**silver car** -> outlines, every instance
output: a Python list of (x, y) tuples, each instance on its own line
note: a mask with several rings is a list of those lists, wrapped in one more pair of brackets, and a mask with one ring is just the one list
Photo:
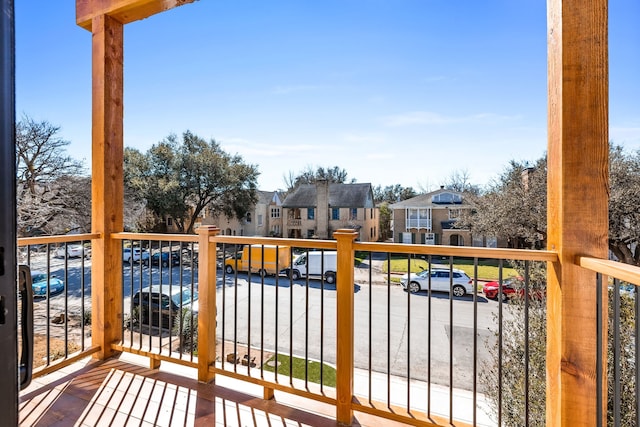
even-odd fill
[(407, 287), (412, 294), (420, 291), (429, 289), (429, 279), (431, 282), (430, 290), (434, 291), (439, 291), (448, 292), (452, 290), (454, 296), (459, 297), (473, 293), (473, 280), (463, 271), (458, 269), (440, 268), (433, 268), (429, 270), (424, 270), (418, 273), (408, 274), (403, 275), (400, 281), (402, 286), (406, 291)]

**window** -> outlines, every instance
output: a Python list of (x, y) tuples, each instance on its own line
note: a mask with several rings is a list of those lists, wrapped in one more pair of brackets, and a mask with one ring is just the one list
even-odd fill
[(246, 216), (246, 221), (247, 223), (251, 223), (251, 213), (247, 213)]
[(349, 219), (352, 220), (357, 220), (357, 208), (351, 208), (350, 210), (350, 214)]
[(173, 219), (170, 217), (168, 217), (166, 221), (167, 226), (170, 227), (173, 225)]
[(312, 220), (314, 219), (314, 208), (307, 208), (307, 219)]
[(310, 239), (315, 237), (315, 230), (311, 229), (308, 229), (307, 232), (307, 238), (309, 238)]
[(459, 218), (461, 214), (461, 210), (459, 209), (448, 209), (449, 217), (450, 220), (457, 219)]
[(462, 197), (458, 194), (445, 192), (432, 196), (432, 203), (437, 204), (462, 204)]
[(332, 208), (331, 219), (334, 220), (338, 220), (340, 219), (340, 215), (339, 208)]
[(271, 227), (271, 234), (275, 236), (279, 236), (280, 234), (280, 225), (276, 224)]
[(271, 208), (271, 218), (280, 218), (281, 213), (280, 212), (280, 208)]
[(432, 226), (432, 212), (431, 208), (406, 208), (406, 228), (422, 228), (430, 230)]
[(259, 214), (258, 217), (258, 226), (263, 226), (263, 215)]

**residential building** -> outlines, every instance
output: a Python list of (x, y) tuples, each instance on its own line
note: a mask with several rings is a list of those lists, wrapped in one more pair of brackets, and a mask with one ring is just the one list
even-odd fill
[(241, 219), (228, 217), (223, 214), (213, 215), (207, 213), (200, 224), (204, 225), (215, 225), (220, 228), (222, 235), (277, 237), (282, 237), (283, 221), (281, 194), (277, 191), (257, 191), (257, 201), (253, 208)]
[(403, 243), (436, 244), (458, 246), (472, 246), (473, 240), (469, 230), (456, 228), (454, 225), (464, 210), (470, 209), (469, 205), (465, 204), (463, 194), (441, 187), (439, 190), (421, 195), (392, 204), (390, 208), (392, 212), (391, 227), (394, 242)]
[(372, 187), (370, 183), (338, 184), (322, 180), (312, 184), (304, 184), (297, 187), (286, 197), (282, 204), (286, 220), (283, 223), (283, 236), (291, 238), (308, 238), (331, 239), (335, 230), (348, 228), (358, 230), (359, 234), (358, 240), (365, 242), (377, 241), (379, 230), (379, 215), (378, 208), (374, 207)]

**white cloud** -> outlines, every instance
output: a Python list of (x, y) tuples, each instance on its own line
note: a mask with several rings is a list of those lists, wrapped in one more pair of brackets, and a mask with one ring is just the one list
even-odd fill
[(640, 144), (640, 127), (621, 127), (615, 126), (610, 128), (609, 139), (615, 143), (620, 144), (629, 144), (636, 145)]
[(492, 113), (482, 113), (466, 116), (448, 116), (433, 112), (423, 111), (418, 111), (383, 117), (382, 121), (386, 126), (395, 127), (415, 125), (442, 125), (462, 123), (495, 124), (494, 123), (517, 120), (521, 118), (519, 115), (511, 116), (500, 115)]
[(373, 133), (366, 133), (360, 134), (352, 133), (348, 133), (341, 136), (342, 140), (349, 143), (360, 143), (381, 144), (386, 142), (386, 138), (382, 135)]

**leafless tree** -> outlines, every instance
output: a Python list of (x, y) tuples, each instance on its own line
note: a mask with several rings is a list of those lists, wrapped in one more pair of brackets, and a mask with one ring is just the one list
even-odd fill
[[(65, 149), (70, 143), (59, 136), (60, 127), (53, 125), (47, 121), (38, 122), (25, 115), (16, 125), (16, 155), (18, 214), (18, 232), (21, 237), (38, 233), (50, 233), (63, 232), (71, 227), (86, 227), (86, 220), (78, 221), (81, 215), (85, 216), (91, 211), (77, 205), (91, 199), (84, 194), (79, 196), (77, 192), (85, 188), (87, 178), (82, 178), (83, 164), (67, 155)], [(61, 224), (66, 224), (61, 230)], [(64, 221), (59, 219), (66, 216)]]

